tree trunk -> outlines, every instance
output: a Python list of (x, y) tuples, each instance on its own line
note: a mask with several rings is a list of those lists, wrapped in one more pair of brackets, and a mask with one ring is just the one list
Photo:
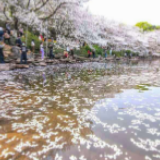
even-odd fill
[(55, 29), (52, 29), (51, 31), (51, 35), (55, 41), (57, 38), (57, 34)]
[(17, 35), (19, 35), (18, 27), (19, 23), (19, 22), (18, 18), (14, 18), (14, 25), (16, 32), (17, 30)]

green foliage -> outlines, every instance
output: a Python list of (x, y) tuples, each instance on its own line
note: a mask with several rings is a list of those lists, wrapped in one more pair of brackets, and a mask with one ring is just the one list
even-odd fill
[(82, 47), (80, 50), (76, 50), (74, 51), (75, 53), (76, 54), (83, 57), (87, 57), (88, 53), (87, 54), (88, 50), (92, 50), (88, 47), (90, 46), (86, 46)]
[(137, 52), (132, 52), (132, 55), (135, 56), (139, 56), (139, 53)]
[(90, 46), (87, 45), (82, 48), (84, 48), (87, 53), (89, 49), (91, 52), (91, 50)]
[(119, 57), (124, 56), (124, 52), (122, 51), (112, 51), (112, 55), (116, 55), (114, 56)]
[[(124, 57), (126, 53), (129, 57), (130, 54), (132, 54), (132, 56), (138, 56), (139, 54), (139, 53), (131, 51), (132, 50), (123, 50), (119, 51), (112, 51), (112, 55), (114, 56), (115, 55), (117, 57)], [(74, 53), (78, 55), (83, 57), (87, 57), (88, 55), (88, 50), (92, 51), (92, 49), (87, 45), (83, 47), (79, 50), (74, 50)], [(96, 58), (98, 55), (102, 55), (100, 56), (104, 57), (104, 52), (103, 48), (102, 48), (97, 45), (93, 45), (93, 49), (94, 47), (96, 54)], [(110, 55), (110, 50), (107, 50), (107, 54)]]
[(54, 49), (54, 54), (63, 53), (65, 51), (63, 49), (55, 48)]
[[(31, 44), (32, 38), (34, 40), (35, 44), (35, 50), (39, 50), (41, 41), (40, 41), (38, 36), (28, 31), (25, 31), (24, 36), (22, 38), (22, 42), (26, 43), (27, 40), (27, 43), (28, 44), (26, 44), (29, 49), (31, 49)], [(26, 38), (27, 36), (27, 39)]]
[(151, 24), (147, 22), (140, 22), (135, 25), (136, 26), (140, 28), (144, 31), (151, 31), (155, 30), (160, 29), (160, 26), (156, 26)]
[(133, 56), (138, 56), (139, 54), (139, 53), (131, 51), (132, 50), (122, 50), (120, 51), (112, 51), (112, 55), (115, 55), (117, 57), (121, 57), (125, 56), (126, 53), (127, 55), (128, 57), (131, 53), (132, 55)]
[[(92, 48), (88, 45), (86, 45), (84, 46), (79, 49), (74, 49), (74, 54), (75, 54), (82, 57), (87, 57), (88, 55), (88, 50), (92, 51), (94, 48), (96, 55), (97, 58), (99, 54), (100, 55), (103, 57), (104, 57), (104, 52), (103, 48), (102, 48), (97, 45), (93, 45), (93, 49), (90, 49)], [(132, 50), (128, 50), (114, 51), (113, 49), (112, 54), (113, 57), (114, 55), (117, 57), (124, 57), (127, 53), (128, 57), (131, 53), (132, 56), (138, 56), (139, 54), (139, 53), (131, 51)], [(63, 49), (54, 48), (54, 52), (55, 54), (59, 53), (63, 53)], [(110, 50), (107, 50), (107, 54), (110, 55)]]
[(101, 55), (103, 55), (103, 49), (97, 45), (93, 45), (93, 50), (89, 45), (85, 45), (87, 46), (82, 47), (79, 51), (75, 50), (75, 53), (82, 56), (87, 57), (88, 53), (88, 51), (90, 51), (94, 50), (96, 54), (96, 56)]
[(160, 26), (156, 26), (156, 29), (159, 30), (160, 28)]
[(74, 50), (74, 53), (78, 55), (83, 57), (87, 57), (88, 55), (88, 50), (91, 51), (92, 50), (89, 45), (85, 45), (85, 46), (80, 48), (80, 50)]
[(103, 55), (103, 49), (97, 45), (95, 45), (93, 46), (97, 55)]

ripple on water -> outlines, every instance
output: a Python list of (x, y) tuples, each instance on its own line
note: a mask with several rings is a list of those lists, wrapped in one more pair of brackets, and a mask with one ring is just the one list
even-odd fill
[[(134, 159), (139, 160), (152, 160), (160, 158), (160, 143), (159, 139), (160, 135), (160, 106), (160, 87), (160, 72), (155, 68), (159, 67), (157, 63), (148, 63), (140, 62), (136, 65), (110, 64), (105, 64), (93, 63), (69, 65), (52, 66), (44, 68), (38, 67), (31, 70), (21, 70), (13, 72), (3, 72), (4, 78), (0, 78), (0, 158), (5, 160), (12, 159), (20, 160), (22, 159), (67, 160), (108, 160), (112, 159), (121, 160), (130, 160)], [(8, 73), (12, 73), (8, 78)]]

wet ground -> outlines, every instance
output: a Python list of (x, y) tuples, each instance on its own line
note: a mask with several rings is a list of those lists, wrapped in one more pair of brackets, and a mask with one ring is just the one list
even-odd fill
[(150, 62), (143, 62), (123, 64), (115, 63), (89, 63), (69, 65), (61, 65), (33, 68), (29, 70), (22, 70), (3, 72), (0, 73), (0, 160), (113, 160), (156, 160), (160, 159), (160, 61), (152, 61)]

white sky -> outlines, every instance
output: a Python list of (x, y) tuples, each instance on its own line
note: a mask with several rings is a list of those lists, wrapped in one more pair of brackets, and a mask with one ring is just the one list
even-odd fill
[(142, 21), (146, 21), (152, 24), (156, 25), (160, 25), (160, 0), (91, 0), (89, 3), (89, 10), (94, 14), (98, 15), (102, 15), (111, 20), (113, 20), (121, 22), (127, 24), (134, 25), (138, 22)]

